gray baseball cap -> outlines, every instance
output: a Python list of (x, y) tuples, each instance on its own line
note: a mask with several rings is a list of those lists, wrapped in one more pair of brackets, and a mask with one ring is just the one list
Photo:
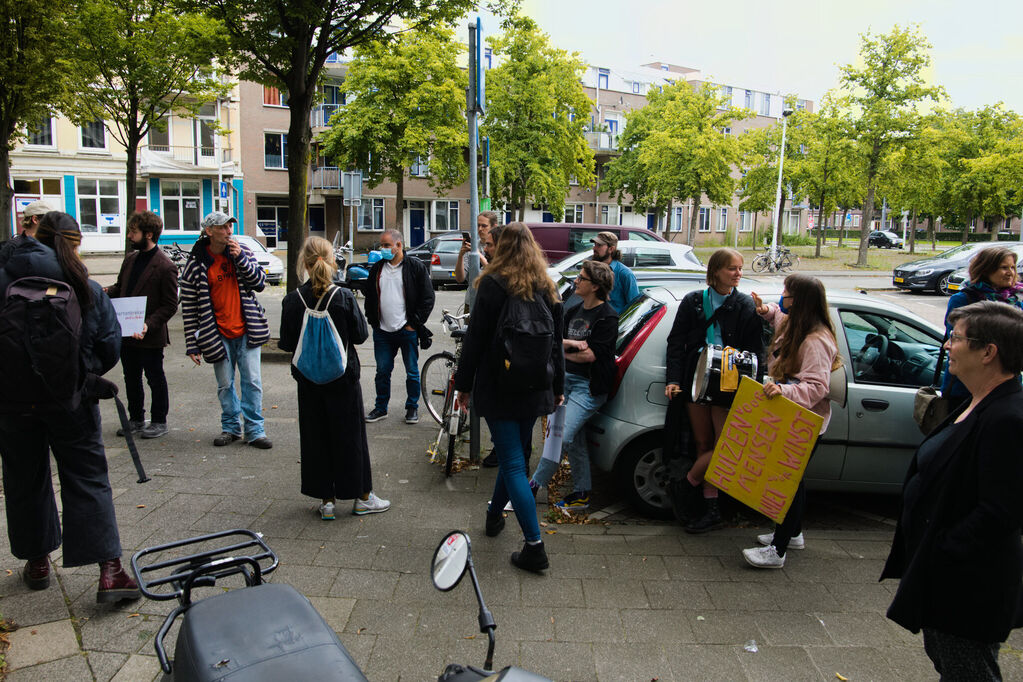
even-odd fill
[(201, 223), (201, 227), (204, 229), (214, 226), (226, 225), (233, 222), (237, 222), (237, 219), (219, 211), (213, 211), (205, 216)]
[(54, 210), (45, 201), (37, 200), (27, 204), (22, 212), (23, 217), (40, 216), (52, 211)]

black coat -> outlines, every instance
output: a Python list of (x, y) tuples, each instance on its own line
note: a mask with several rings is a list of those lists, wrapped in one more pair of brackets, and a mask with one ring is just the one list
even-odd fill
[[(957, 428), (923, 473), (915, 503), (903, 509), (881, 578), (902, 578), (887, 616), (914, 633), (925, 627), (982, 642), (1004, 642), (1012, 628), (1023, 626), (1023, 544), (1023, 459), (1020, 455), (1019, 438), (1023, 430), (1023, 393), (1016, 378), (998, 385)], [(929, 440), (950, 424), (966, 408), (965, 404), (924, 440)], [(923, 529), (918, 540), (908, 542), (909, 530), (903, 525), (904, 516), (910, 528)], [(907, 484), (917, 472), (917, 457), (913, 458), (906, 479)]]
[[(333, 322), (347, 349), (347, 361), (345, 374), (334, 383), (342, 382), (348, 385), (359, 382), (361, 371), (360, 361), (355, 346), (366, 341), (368, 334), (366, 320), (359, 308), (352, 292), (340, 287), (331, 301), (328, 311)], [(282, 350), (292, 353), (296, 350), (306, 308), (303, 301), (311, 308), (316, 305), (317, 298), (312, 291), (312, 285), (308, 282), (286, 295), (282, 302), (282, 314), (278, 347)], [(293, 365), (291, 369), (293, 377), (298, 381), (312, 384)]]
[[(667, 341), (666, 364), (666, 384), (676, 383), (681, 387), (683, 400), (689, 402), (694, 371), (699, 352), (706, 344), (707, 325), (704, 318), (703, 303), (704, 289), (687, 293), (680, 303)], [(724, 345), (743, 351), (750, 351), (758, 355), (759, 367), (764, 368), (764, 324), (751, 297), (735, 289), (725, 300), (719, 308), (716, 319), (720, 326)], [(763, 369), (757, 372), (762, 375)]]
[[(402, 260), (402, 278), (407, 324), (413, 327), (420, 339), (420, 344), (425, 348), (429, 347), (432, 332), (427, 329), (426, 324), (433, 309), (435, 298), (429, 267), (419, 259), (405, 255)], [(365, 296), (365, 313), (371, 328), (378, 329), (380, 325), (380, 295), (379, 282), (382, 269), (388, 261), (381, 260), (373, 265), (363, 286), (363, 292)]]
[(554, 395), (564, 395), (564, 359), (562, 345), (563, 307), (560, 301), (549, 303), (555, 330), (552, 346), (554, 373), (552, 388), (545, 391), (509, 394), (498, 385), (497, 371), (500, 358), (496, 339), (498, 319), (508, 295), (503, 286), (494, 277), (485, 275), (480, 281), (476, 298), (465, 337), (455, 380), (455, 387), (459, 392), (472, 391), (474, 406), (481, 416), (498, 419), (525, 419), (551, 414), (554, 410)]
[(149, 262), (141, 272), (134, 287), (131, 291), (126, 290), (134, 264), (140, 253), (132, 250), (125, 258), (120, 269), (116, 282), (106, 289), (110, 298), (140, 296), (146, 297), (145, 323), (147, 327), (146, 335), (140, 340), (124, 336), (123, 345), (144, 348), (162, 348), (170, 344), (167, 322), (176, 314), (178, 304), (177, 289), (177, 268), (167, 255), (158, 247), (154, 247), (156, 251)]

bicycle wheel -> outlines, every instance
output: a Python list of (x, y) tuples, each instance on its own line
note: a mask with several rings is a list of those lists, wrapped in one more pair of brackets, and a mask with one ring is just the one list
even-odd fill
[(780, 258), (778, 265), (779, 270), (784, 272), (788, 272), (792, 271), (795, 267), (796, 260), (789, 254), (785, 254)]
[(445, 476), (450, 478), (455, 455), (455, 444), (461, 425), (461, 421), (460, 414), (454, 403), (454, 391), (451, 391), (446, 398), (444, 405), (444, 420), (442, 427), (447, 434), (448, 438), (445, 465)]
[(424, 405), (431, 416), (437, 423), (441, 425), (444, 414), (446, 396), (451, 374), (457, 365), (453, 353), (442, 351), (429, 357), (424, 364), (420, 374), (422, 396)]
[(752, 262), (751, 266), (754, 272), (759, 273), (768, 269), (771, 263), (769, 255), (765, 254), (759, 254)]

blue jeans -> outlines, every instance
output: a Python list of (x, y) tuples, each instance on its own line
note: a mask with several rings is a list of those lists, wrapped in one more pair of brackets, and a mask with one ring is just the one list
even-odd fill
[[(259, 346), (251, 348), (247, 346), (247, 333), (234, 339), (222, 338), (228, 356), (213, 364), (218, 386), (218, 396), (222, 409), (221, 422), (223, 432), (243, 436), (241, 417), (244, 417), (244, 440), (249, 442), (265, 436), (264, 419), (261, 410), (262, 395), (261, 376), (261, 350)], [(239, 376), (240, 400), (235, 391), (235, 370), (236, 366)]]
[(376, 393), (375, 408), (387, 412), (391, 389), (391, 375), (396, 355), (400, 350), (406, 371), (406, 386), (407, 396), (405, 408), (417, 408), (420, 394), (420, 377), (418, 363), (418, 338), (416, 332), (403, 329), (396, 332), (387, 332), (375, 327), (373, 333), (374, 351), (376, 366), (375, 383)]
[[(590, 394), (589, 379), (573, 373), (565, 373), (565, 421), (563, 435), (563, 450), (568, 455), (574, 484), (574, 491), (579, 492), (592, 490), (590, 462), (585, 443), (584, 425), (589, 419), (607, 400), (607, 394), (596, 396)], [(533, 482), (541, 487), (547, 485), (557, 470), (559, 465), (542, 457), (532, 477)]]
[(488, 512), (500, 513), (510, 498), (518, 521), (526, 541), (536, 541), (540, 539), (540, 530), (536, 513), (535, 500), (530, 490), (527, 475), (525, 453), (529, 447), (536, 418), (532, 417), (524, 420), (503, 420), (486, 418), (495, 451), (498, 455), (499, 465), (493, 494)]

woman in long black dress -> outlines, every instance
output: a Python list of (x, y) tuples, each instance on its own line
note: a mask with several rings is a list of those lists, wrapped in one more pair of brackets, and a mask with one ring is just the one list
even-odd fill
[(301, 464), (301, 493), (322, 500), (319, 510), (323, 520), (335, 519), (335, 503), (337, 499), (354, 499), (353, 514), (360, 515), (386, 511), (391, 503), (373, 494), (370, 458), (365, 428), (363, 398), (360, 383), (360, 363), (355, 347), (369, 338), (366, 321), (351, 291), (331, 285), (335, 267), (332, 246), (326, 239), (311, 236), (303, 247), (299, 261), (309, 278), (307, 282), (284, 297), (279, 346), (282, 350), (293, 352), (297, 349), (306, 308), (315, 308), (322, 297), (331, 318), (347, 350), (347, 363), (342, 377), (325, 384), (318, 384), (308, 379), (292, 364), (291, 372), (297, 383), (298, 397)]

